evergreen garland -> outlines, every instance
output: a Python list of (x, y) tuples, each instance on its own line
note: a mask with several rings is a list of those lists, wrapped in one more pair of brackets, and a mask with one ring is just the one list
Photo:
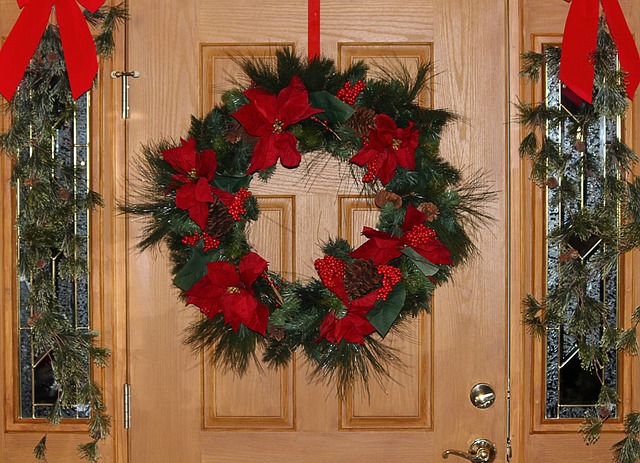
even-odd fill
[[(57, 297), (56, 279), (73, 282), (86, 275), (88, 262), (75, 256), (86, 255), (85, 245), (86, 237), (76, 234), (74, 217), (102, 205), (101, 197), (80, 180), (74, 166), (66, 165), (63, 159), (52, 155), (52, 147), (58, 131), (68, 125), (73, 118), (76, 105), (71, 93), (58, 27), (49, 24), (11, 101), (4, 103), (4, 109), (11, 117), (12, 124), (7, 132), (0, 134), (0, 148), (10, 156), (13, 162), (12, 184), (21, 190), (22, 205), (16, 223), (21, 235), (21, 247), (18, 259), (18, 275), (31, 283), (26, 309), (31, 316), (29, 320), (33, 348), (37, 355), (46, 354), (51, 360), (57, 395), (47, 419), (54, 427), (64, 418), (64, 408), (79, 405), (87, 406), (91, 411), (88, 427), (91, 441), (78, 446), (79, 455), (90, 463), (99, 460), (98, 443), (110, 433), (110, 417), (107, 413), (102, 391), (91, 377), (91, 363), (103, 368), (109, 356), (108, 349), (93, 345), (98, 332), (76, 330)], [(127, 18), (126, 8), (122, 5), (101, 8), (94, 13), (84, 11), (85, 19), (99, 30), (95, 40), (97, 53), (107, 58), (114, 49), (113, 30)], [(33, 450), (37, 461), (46, 461), (46, 434)], [(52, 258), (58, 262), (56, 276), (49, 262)]]
[[(531, 177), (540, 187), (547, 188), (547, 194), (567, 212), (548, 237), (549, 243), (559, 248), (557, 282), (540, 301), (530, 294), (524, 300), (524, 322), (534, 336), (545, 337), (547, 328), (562, 326), (576, 339), (581, 368), (598, 374), (620, 351), (635, 355), (638, 351), (636, 331), (640, 316), (640, 306), (633, 311), (631, 328), (622, 329), (606, 316), (609, 309), (604, 302), (590, 294), (589, 287), (597, 276), (608, 277), (622, 255), (640, 246), (640, 180), (632, 171), (638, 159), (635, 153), (616, 135), (600, 148), (607, 150), (604, 164), (600, 166), (596, 152), (590, 150), (585, 138), (601, 130), (607, 119), (624, 118), (628, 105), (624, 83), (625, 73), (616, 67), (617, 50), (603, 18), (601, 17), (596, 48), (592, 57), (595, 70), (593, 104), (564, 101), (562, 107), (550, 106), (545, 102), (534, 104), (519, 103), (520, 121), (528, 131), (520, 145), (520, 155), (532, 160)], [(603, 424), (619, 401), (617, 391), (606, 385), (600, 374), (602, 383), (595, 413), (587, 414), (581, 430), (587, 443), (595, 442), (599, 437)], [(559, 75), (560, 49), (548, 46), (543, 53), (524, 53), (522, 75), (534, 81), (538, 80), (544, 65), (549, 75)], [(640, 421), (636, 412), (625, 417), (626, 438), (614, 446), (616, 462), (631, 463), (640, 460)], [(583, 204), (581, 177), (585, 178), (599, 190), (603, 199), (596, 204)], [(602, 251), (585, 258), (581, 253), (581, 248), (601, 239)], [(561, 130), (565, 139), (560, 143), (548, 136), (548, 127)]]
[[(388, 375), (389, 363), (398, 362), (396, 353), (382, 341), (388, 331), (400, 329), (404, 320), (428, 311), (434, 289), (449, 279), (454, 268), (463, 264), (477, 251), (468, 232), (488, 219), (483, 208), (494, 196), (477, 172), (465, 180), (460, 171), (439, 156), (440, 135), (445, 126), (458, 118), (449, 111), (426, 109), (417, 104), (418, 93), (430, 82), (431, 66), (423, 64), (412, 77), (405, 69), (386, 70), (382, 79), (367, 79), (367, 68), (361, 61), (340, 72), (332, 60), (322, 57), (307, 61), (286, 50), (277, 50), (275, 62), (251, 58), (239, 60), (252, 87), (227, 91), (219, 104), (202, 119), (192, 117), (189, 133), (179, 144), (164, 140), (144, 147), (137, 168), (139, 176), (133, 198), (122, 210), (146, 219), (138, 247), (142, 250), (165, 243), (173, 264), (174, 284), (180, 288), (184, 302), (198, 306), (205, 315), (188, 327), (184, 341), (198, 351), (207, 350), (213, 363), (242, 375), (261, 350), (264, 354), (262, 360), (271, 368), (286, 365), (296, 350), (302, 350), (312, 366), (312, 378), (335, 383), (339, 395), (359, 382), (366, 387), (370, 379)], [(305, 283), (286, 281), (282, 276), (268, 270), (247, 240), (245, 227), (260, 215), (256, 199), (247, 191), (254, 176), (265, 181), (274, 173), (276, 158), (255, 167), (271, 141), (282, 163), (295, 150), (307, 157), (322, 149), (341, 161), (352, 161), (354, 178), (364, 175), (363, 193), (374, 195), (381, 211), (376, 231), (397, 253), (387, 259), (367, 254), (370, 248), (353, 249), (344, 239), (331, 239), (322, 247), (325, 257), (315, 262), (320, 278)], [(388, 156), (409, 152), (410, 156), (385, 170), (373, 160), (357, 162), (355, 155), (380, 143), (381, 124), (396, 135), (387, 151)], [(258, 130), (256, 121), (279, 104), (290, 108)], [(238, 306), (255, 305), (255, 312), (239, 314)], [(265, 112), (242, 117), (261, 103)], [(292, 118), (292, 105), (297, 105), (298, 117)], [(293, 144), (284, 148), (281, 141), (293, 139)], [(256, 273), (249, 280), (242, 268)], [(434, 245), (427, 252), (420, 243)], [(227, 281), (237, 270), (239, 276)]]

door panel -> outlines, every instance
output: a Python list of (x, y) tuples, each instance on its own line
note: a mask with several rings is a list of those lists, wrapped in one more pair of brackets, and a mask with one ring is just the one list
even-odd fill
[[(294, 366), (290, 365), (278, 370), (250, 366), (247, 373), (241, 378), (232, 373), (222, 371), (211, 366), (205, 359), (203, 377), (204, 420), (203, 429), (230, 429), (275, 430), (294, 429)], [(292, 195), (278, 196), (258, 196), (258, 201), (261, 212), (261, 219), (248, 230), (248, 237), (262, 256), (268, 261), (271, 268), (290, 279), (295, 273), (295, 254), (294, 250), (296, 197)]]
[[(440, 461), (443, 450), (452, 448), (466, 451), (474, 438), (485, 437), (494, 441), (504, 459), (506, 432), (506, 298), (505, 234), (501, 231), (477, 237), (482, 258), (459, 270), (454, 283), (436, 291), (433, 314), (415, 320), (405, 337), (389, 340), (403, 351), (406, 371), (392, 373), (396, 382), (371, 383), (370, 401), (357, 389), (340, 403), (332, 386), (308, 382), (308, 368), (300, 355), (288, 371), (260, 373), (256, 367), (242, 379), (216, 371), (180, 344), (181, 332), (198, 313), (182, 306), (170, 284), (169, 266), (162, 253), (134, 254), (129, 260), (130, 360), (132, 395), (131, 461), (306, 461), (311, 462)], [(402, 62), (409, 68), (433, 58), (436, 67), (432, 91), (421, 96), (423, 103), (451, 109), (470, 120), (446, 129), (441, 152), (456, 165), (486, 168), (497, 190), (504, 190), (506, 142), (505, 6), (486, 0), (469, 10), (467, 1), (426, 0), (415, 2), (322, 1), (321, 22), (322, 52), (344, 66), (355, 58), (383, 64)], [(141, 1), (131, 4), (129, 63), (142, 76), (130, 85), (129, 157), (134, 158), (140, 144), (186, 133), (191, 113), (206, 114), (237, 74), (237, 67), (226, 53), (269, 55), (281, 43), (298, 48), (306, 42), (307, 2), (265, 1), (250, 6), (238, 0), (214, 1), (191, 0), (169, 5)], [(303, 164), (296, 170), (279, 169), (269, 183), (251, 185), (266, 211), (249, 234), (257, 250), (286, 275), (305, 280), (315, 275), (313, 259), (320, 256), (319, 244), (329, 236), (342, 236), (357, 243), (362, 225), (375, 225), (375, 214), (368, 202), (358, 199), (358, 187), (350, 182), (349, 167), (316, 154), (303, 156)], [(469, 391), (476, 382), (490, 382), (499, 396), (492, 408), (478, 411), (469, 402)], [(487, 205), (496, 219), (493, 230), (504, 230), (504, 200)], [(140, 226), (132, 220), (129, 237), (132, 246), (136, 243)]]

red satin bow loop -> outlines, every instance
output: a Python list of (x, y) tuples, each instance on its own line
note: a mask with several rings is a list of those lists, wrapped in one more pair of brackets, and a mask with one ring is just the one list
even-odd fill
[(98, 66), (95, 45), (90, 31), (83, 14), (77, 3), (94, 13), (106, 0), (27, 0), (16, 0), (22, 10), (18, 19), (0, 51), (0, 92), (7, 100), (11, 100), (38, 45), (47, 25), (52, 7), (55, 7), (65, 61), (73, 98), (76, 99), (91, 88)]
[[(560, 78), (564, 84), (586, 101), (591, 103), (594, 83), (594, 69), (590, 56), (596, 48), (598, 28), (599, 6), (600, 0), (564, 0), (571, 3), (565, 27), (562, 45), (560, 68)], [(632, 99), (640, 81), (640, 57), (622, 10), (617, 0), (601, 0), (609, 30), (617, 46), (621, 68), (627, 73), (625, 84), (628, 96)]]

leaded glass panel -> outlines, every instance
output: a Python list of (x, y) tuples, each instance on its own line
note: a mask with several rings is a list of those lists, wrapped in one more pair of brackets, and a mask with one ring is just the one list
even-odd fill
[[(604, 204), (603, 186), (585, 171), (584, 156), (589, 156), (589, 168), (603, 172), (606, 166), (607, 146), (619, 137), (619, 120), (600, 118), (597, 122), (587, 125), (581, 137), (585, 146), (577, 150), (575, 132), (579, 130), (571, 120), (563, 125), (548, 125), (546, 134), (558, 147), (567, 159), (564, 172), (550, 172), (549, 176), (564, 177), (574, 184), (580, 185), (580, 193), (577, 199), (561, 203), (557, 198), (557, 188), (547, 188), (547, 234), (551, 234), (562, 224), (567, 224), (573, 214), (585, 208), (592, 210)], [(606, 386), (616, 389), (618, 365), (615, 352), (609, 353), (609, 361), (603, 369), (592, 371), (582, 370), (578, 356), (578, 344), (576, 338), (569, 333), (566, 326), (554, 325), (547, 328), (546, 345), (546, 399), (545, 418), (583, 418), (587, 412), (594, 411), (603, 378)], [(618, 264), (605, 278), (595, 265), (590, 266), (590, 261), (595, 260), (604, 250), (604, 245), (596, 236), (583, 240), (576, 239), (570, 246), (577, 252), (577, 257), (590, 269), (587, 284), (587, 295), (606, 304), (608, 321), (615, 325), (617, 321), (618, 307)], [(563, 89), (558, 74), (548, 72), (545, 77), (547, 106), (559, 109), (567, 104), (563, 96)], [(547, 240), (547, 291), (551, 292), (557, 287), (559, 276), (559, 261), (562, 257), (558, 246)], [(569, 304), (567, 310), (571, 313), (577, 306)], [(615, 405), (610, 416), (615, 417), (618, 412)]]
[[(47, 416), (57, 394), (49, 352), (36, 352), (31, 341), (31, 317), (37, 316), (29, 307), (28, 301), (30, 290), (30, 278), (18, 277), (18, 301), (19, 379), (20, 400), (19, 413), (20, 418), (43, 418)], [(65, 165), (76, 167), (77, 176), (73, 188), (68, 194), (83, 198), (88, 192), (89, 176), (89, 93), (77, 99), (77, 109), (73, 119), (69, 124), (57, 130), (57, 134), (52, 143), (51, 155), (63, 161)], [(77, 330), (89, 331), (90, 327), (89, 306), (89, 277), (85, 276), (73, 282), (59, 278), (59, 266), (64, 263), (66, 256), (52, 248), (50, 258), (43, 261), (42, 271), (53, 281), (57, 298), (65, 315), (73, 324)], [(75, 214), (75, 231), (84, 241), (78, 248), (83, 255), (77, 256), (89, 262), (89, 212), (85, 211)], [(68, 418), (86, 418), (89, 414), (88, 407), (76, 406), (63, 410), (64, 416)], [(22, 213), (22, 205), (28, 196), (28, 185), (19, 185), (17, 192), (18, 211)], [(21, 230), (17, 229), (18, 254), (22, 255), (26, 250), (21, 240)], [(19, 155), (27, 157), (31, 155), (30, 150), (26, 150)]]

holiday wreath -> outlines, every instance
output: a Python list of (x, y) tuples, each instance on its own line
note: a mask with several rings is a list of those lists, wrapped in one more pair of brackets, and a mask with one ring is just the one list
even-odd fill
[[(403, 320), (428, 309), (433, 290), (450, 278), (453, 269), (466, 261), (476, 250), (467, 230), (488, 218), (481, 207), (492, 195), (477, 173), (464, 182), (460, 171), (438, 156), (442, 128), (457, 118), (450, 111), (421, 108), (416, 99), (430, 78), (430, 65), (421, 66), (413, 77), (405, 70), (386, 73), (383, 79), (367, 79), (367, 67), (361, 62), (339, 72), (332, 60), (321, 57), (306, 61), (286, 50), (278, 50), (276, 64), (253, 58), (239, 62), (252, 86), (225, 92), (223, 102), (202, 119), (193, 117), (188, 135), (178, 143), (165, 141), (145, 147), (139, 163), (140, 185), (135, 197), (123, 210), (147, 218), (139, 246), (140, 250), (165, 242), (173, 265), (174, 282), (187, 305), (197, 306), (204, 315), (188, 328), (186, 342), (198, 350), (208, 349), (214, 363), (243, 374), (259, 348), (269, 367), (286, 364), (295, 350), (302, 349), (313, 367), (313, 375), (323, 380), (335, 380), (340, 394), (355, 380), (367, 380), (387, 373), (388, 363), (397, 359), (393, 351), (381, 341), (391, 329), (397, 329)], [(329, 239), (323, 246), (324, 257), (314, 261), (319, 277), (305, 283), (288, 281), (268, 268), (268, 262), (252, 249), (245, 231), (247, 223), (257, 220), (260, 208), (249, 187), (253, 176), (265, 181), (273, 174), (278, 161), (287, 169), (299, 166), (302, 154), (313, 156), (319, 149), (353, 165), (362, 175), (362, 193), (373, 195), (380, 212), (377, 228), (363, 228), (367, 241), (355, 250), (345, 239)]]

